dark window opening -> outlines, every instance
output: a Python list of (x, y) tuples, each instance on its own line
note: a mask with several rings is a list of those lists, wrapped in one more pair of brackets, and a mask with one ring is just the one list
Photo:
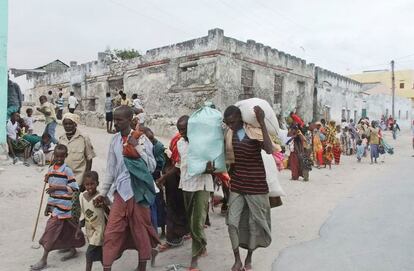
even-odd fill
[(242, 94), (238, 97), (241, 99), (245, 99), (254, 97), (253, 88), (254, 70), (253, 70), (242, 68), (241, 77)]
[(404, 83), (400, 83), (400, 89), (404, 89)]
[(274, 82), (274, 103), (277, 104), (281, 104), (282, 102), (283, 84), (283, 77), (279, 75), (275, 75)]

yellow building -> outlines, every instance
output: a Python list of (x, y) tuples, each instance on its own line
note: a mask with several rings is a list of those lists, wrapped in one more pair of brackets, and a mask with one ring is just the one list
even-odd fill
[[(414, 102), (414, 70), (402, 70), (398, 71), (395, 71), (395, 83), (396, 95), (403, 97), (411, 98)], [(348, 77), (353, 79), (362, 83), (380, 83), (384, 85), (391, 90), (389, 94), (391, 94), (392, 85), (391, 72), (390, 70), (374, 70), (370, 71), (364, 71), (363, 73), (359, 74), (348, 75)]]

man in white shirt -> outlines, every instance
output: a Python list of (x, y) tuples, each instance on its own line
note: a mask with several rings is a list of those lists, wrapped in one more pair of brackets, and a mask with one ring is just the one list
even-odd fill
[[(187, 156), (189, 143), (188, 141), (187, 134), (188, 116), (183, 116), (178, 119), (177, 126), (178, 130), (182, 137), (178, 142), (177, 146), (180, 157), (180, 161), (175, 166), (181, 170), (181, 176), (179, 188), (183, 189), (184, 202), (189, 223), (189, 227), (192, 238), (192, 257), (190, 267), (190, 269), (196, 269), (198, 264), (198, 258), (203, 255), (206, 255), (207, 250), (206, 249), (207, 241), (204, 229), (204, 225), (207, 217), (208, 209), (208, 204), (210, 193), (214, 191), (213, 179), (211, 174), (214, 172), (214, 167), (211, 162), (207, 162), (205, 174), (190, 177), (188, 174), (188, 163)], [(174, 169), (168, 172), (160, 178), (156, 183), (160, 185), (163, 184), (170, 174), (174, 173)]]
[(133, 107), (136, 109), (143, 109), (143, 106), (141, 100), (139, 99), (137, 94), (133, 94), (132, 97), (133, 103)]
[(74, 112), (79, 104), (79, 103), (75, 96), (74, 97), (74, 92), (70, 92), (70, 95), (68, 99), (68, 108), (70, 113), (74, 113)]
[(151, 224), (150, 211), (148, 204), (153, 204), (147, 201), (147, 205), (136, 202), (130, 173), (125, 163), (123, 152), (123, 146), (129, 139), (131, 131), (130, 123), (132, 119), (133, 113), (132, 108), (125, 106), (121, 106), (115, 109), (114, 116), (115, 127), (117, 131), (110, 144), (108, 156), (106, 178), (102, 184), (100, 196), (97, 197), (94, 202), (96, 206), (102, 205), (107, 195), (113, 193), (113, 202), (105, 233), (105, 238), (103, 248), (103, 265), (105, 271), (110, 271), (114, 261), (117, 260), (125, 249), (136, 249), (139, 253), (139, 262), (137, 271), (146, 271), (146, 262), (150, 259), (154, 260), (156, 253), (155, 248), (159, 242), (157, 233)]
[(9, 149), (9, 153), (13, 160), (13, 164), (17, 163), (18, 159), (15, 152), (24, 152), (24, 166), (30, 166), (27, 160), (30, 156), (31, 144), (27, 141), (22, 138), (18, 136), (19, 130), (19, 126), (18, 122), (20, 118), (19, 113), (15, 112), (11, 114), (10, 118), (7, 122), (6, 126), (7, 138), (7, 142)]

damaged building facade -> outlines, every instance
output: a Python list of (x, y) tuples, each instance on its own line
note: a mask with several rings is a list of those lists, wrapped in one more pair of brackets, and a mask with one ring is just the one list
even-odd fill
[(29, 100), (35, 102), (39, 96), (50, 90), (57, 92), (61, 89), (66, 97), (71, 90), (81, 102), (79, 113), (83, 123), (89, 126), (104, 127), (104, 104), (106, 92), (110, 92), (114, 96), (122, 89), (129, 97), (136, 92), (142, 99), (149, 121), (149, 125), (161, 134), (168, 135), (174, 130), (175, 121), (180, 115), (190, 114), (203, 105), (205, 101), (212, 101), (221, 112), (228, 106), (243, 98), (258, 97), (266, 100), (271, 104), (278, 115), (286, 116), (292, 111), (296, 111), (308, 122), (322, 117), (338, 120), (345, 116), (347, 118), (359, 118), (364, 112), (364, 98), (362, 84), (348, 78), (309, 64), (304, 60), (269, 47), (251, 40), (244, 42), (225, 36), (222, 29), (214, 29), (209, 31), (207, 36), (147, 51), (145, 55), (126, 61), (113, 62), (105, 53), (99, 53), (97, 61), (79, 65), (72, 63), (69, 68), (62, 72), (47, 73), (33, 79), (33, 88), (28, 91)]

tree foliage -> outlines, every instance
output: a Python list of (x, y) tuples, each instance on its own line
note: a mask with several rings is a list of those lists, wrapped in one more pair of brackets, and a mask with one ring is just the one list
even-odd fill
[(123, 60), (126, 60), (134, 58), (141, 56), (141, 55), (137, 50), (133, 49), (115, 49), (114, 51), (116, 56)]

